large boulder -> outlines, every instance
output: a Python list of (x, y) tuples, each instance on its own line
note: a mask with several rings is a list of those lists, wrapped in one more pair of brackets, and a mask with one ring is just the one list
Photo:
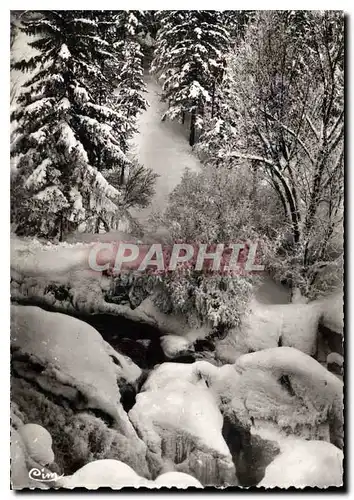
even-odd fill
[(52, 448), (52, 438), (49, 432), (43, 427), (37, 424), (26, 424), (19, 429), (19, 433), (25, 446), (27, 452), (36, 462), (42, 466), (51, 465), (54, 461), (54, 454)]
[(192, 487), (202, 488), (202, 484), (191, 475), (179, 472), (168, 472), (161, 475), (153, 482), (155, 488), (166, 487), (170, 488), (175, 487), (180, 489), (184, 489)]
[(266, 468), (264, 477), (258, 485), (260, 487), (271, 488), (275, 487), (284, 488), (292, 487), (301, 488), (308, 487), (327, 488), (331, 486), (343, 486), (343, 452), (333, 445), (323, 441), (307, 441), (296, 439), (289, 439), (283, 441), (280, 453)]
[(288, 346), (293, 347), (309, 355), (315, 355), (317, 347), (317, 336), (318, 326), (321, 315), (321, 310), (317, 302), (306, 304), (263, 304), (254, 299), (251, 303), (248, 311), (245, 315), (240, 326), (231, 330), (226, 337), (216, 344), (216, 357), (224, 363), (233, 363), (240, 355), (265, 349), (281, 346)]
[(141, 370), (127, 358), (114, 351), (91, 326), (77, 319), (58, 313), (47, 312), (37, 307), (13, 305), (11, 309), (12, 316), (11, 339), (13, 375), (12, 380), (12, 399), (25, 417), (27, 423), (42, 424), (53, 436), (53, 448), (61, 467), (70, 472), (91, 458), (122, 458), (144, 476), (149, 474), (145, 457), (146, 447), (137, 435), (120, 401), (121, 397), (119, 386), (134, 382), (141, 375)]
[(341, 290), (323, 299), (318, 301), (320, 308), (321, 312), (321, 316), (320, 323), (325, 327), (338, 334), (342, 335), (344, 328), (344, 314), (343, 310), (344, 306), (344, 299), (343, 290)]
[(162, 474), (154, 481), (150, 481), (138, 475), (133, 469), (123, 462), (116, 460), (99, 460), (89, 463), (82, 467), (71, 476), (67, 476), (57, 481), (57, 486), (63, 488), (71, 489), (79, 487), (89, 489), (96, 489), (100, 487), (108, 487), (112, 489), (119, 489), (127, 487), (131, 487), (138, 488), (143, 487), (151, 489), (166, 487), (174, 487), (182, 489), (189, 487), (193, 487), (202, 488), (202, 485), (191, 475), (175, 471)]
[[(32, 488), (48, 489), (50, 486), (49, 478), (57, 478), (56, 468), (52, 446), (52, 439), (48, 431), (41, 426), (36, 424), (21, 424), (17, 431), (13, 426), (11, 429), (11, 484), (13, 489), (18, 490), (25, 488)], [(43, 482), (38, 479), (38, 476), (47, 478), (47, 480)]]
[(272, 435), (264, 435), (264, 429), (270, 427), (276, 435), (293, 436), (303, 439), (330, 441), (337, 446), (342, 447), (343, 429), (343, 385), (341, 381), (311, 357), (294, 348), (286, 347), (278, 347), (240, 356), (235, 364), (217, 367), (205, 362), (194, 363), (194, 376), (198, 373), (200, 378), (204, 381), (213, 395), (223, 415), (223, 426), (222, 433), (232, 455), (238, 480), (242, 486), (252, 486), (262, 480), (266, 468), (280, 452), (279, 438)]
[(107, 487), (113, 489), (120, 489), (124, 487), (133, 487), (148, 486), (150, 482), (140, 476), (130, 467), (121, 461), (109, 459), (92, 461), (81, 468), (72, 475), (62, 478), (58, 483), (59, 487), (71, 489), (81, 487), (89, 489), (96, 489), (100, 487)]
[(128, 414), (138, 432), (147, 445), (150, 469), (155, 477), (165, 470), (166, 463), (172, 463), (172, 469), (181, 472), (190, 473), (204, 485), (212, 485), (219, 486), (231, 484), (235, 484), (235, 472), (230, 453), (221, 433), (223, 423), (223, 419), (213, 394), (200, 374), (200, 368), (207, 365), (213, 370), (213, 366), (205, 362), (198, 362), (191, 364), (164, 363), (154, 370), (143, 386), (142, 392), (137, 395), (136, 404)]
[(325, 362), (328, 355), (332, 353), (344, 354), (343, 338), (344, 336), (344, 298), (342, 289), (340, 291), (317, 301), (318, 306), (321, 312), (319, 324), (321, 355), (321, 361)]

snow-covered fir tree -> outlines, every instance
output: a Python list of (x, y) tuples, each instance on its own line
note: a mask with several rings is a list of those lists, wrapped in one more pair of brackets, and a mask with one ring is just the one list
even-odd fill
[[(117, 40), (114, 45), (120, 61), (118, 68), (119, 79), (116, 91), (117, 103), (120, 111), (124, 117), (125, 134), (128, 141), (137, 130), (136, 126), (138, 115), (147, 108), (148, 103), (144, 96), (146, 89), (144, 80), (143, 55), (140, 43), (138, 39), (138, 34), (144, 29), (140, 20), (144, 17), (144, 13), (140, 11), (119, 11), (116, 17), (116, 34)], [(122, 169), (121, 176), (121, 182), (123, 185), (125, 174), (124, 169)]]
[(119, 83), (117, 91), (119, 106), (126, 119), (130, 135), (136, 130), (136, 120), (138, 115), (147, 108), (148, 104), (144, 96), (146, 90), (145, 83), (143, 79), (143, 55), (138, 37), (138, 34), (144, 29), (141, 20), (144, 16), (143, 12), (129, 11), (120, 11), (117, 16), (117, 34), (118, 40), (115, 45), (120, 54), (119, 77)]
[(51, 237), (61, 237), (64, 232), (75, 227), (92, 216), (103, 217), (106, 212), (117, 211), (121, 193), (104, 178), (105, 171), (115, 172), (118, 179), (121, 170), (129, 161), (121, 148), (120, 140), (115, 131), (115, 124), (122, 121), (122, 116), (116, 111), (97, 102), (97, 88), (106, 81), (102, 70), (105, 61), (113, 59), (114, 55), (108, 43), (99, 34), (97, 16), (93, 11), (41, 11), (24, 20), (21, 29), (36, 38), (29, 44), (41, 54), (16, 63), (17, 69), (34, 71), (18, 100), (18, 106), (12, 117), (17, 123), (16, 139), (12, 147), (12, 153), (17, 159), (17, 174), (14, 182), (13, 197), (21, 196), (21, 206), (17, 205), (13, 212), (18, 233), (33, 234)]
[(220, 12), (212, 11), (163, 11), (158, 15), (161, 26), (157, 36), (157, 44), (154, 59), (152, 65), (152, 71), (158, 73), (163, 83), (164, 98), (170, 103), (166, 116), (172, 119), (180, 117), (184, 120), (185, 113), (191, 114), (189, 143), (193, 145), (196, 140), (196, 128), (202, 129), (206, 104), (210, 107), (212, 116), (214, 112), (216, 88), (222, 77), (224, 69), (224, 55), (227, 49), (229, 41), (229, 34), (223, 23), (223, 18)]

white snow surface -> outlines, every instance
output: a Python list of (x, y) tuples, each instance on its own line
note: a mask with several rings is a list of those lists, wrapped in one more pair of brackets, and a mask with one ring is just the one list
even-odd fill
[(314, 487), (325, 488), (331, 486), (341, 486), (343, 482), (343, 452), (330, 443), (322, 441), (306, 441), (297, 439), (284, 440), (280, 454), (274, 460), (266, 469), (265, 475), (263, 479), (257, 486), (269, 488), (276, 487), (285, 488), (293, 486), (299, 488), (303, 488), (307, 486)]
[(195, 171), (200, 171), (201, 165), (188, 143), (186, 131), (178, 122), (169, 120), (161, 121), (161, 118), (168, 106), (160, 101), (161, 88), (152, 77), (146, 75), (147, 93), (146, 98), (150, 105), (140, 116), (138, 122), (138, 131), (133, 140), (133, 147), (136, 151), (138, 161), (146, 167), (150, 168), (160, 175), (156, 183), (156, 193), (150, 206), (140, 211), (134, 209), (131, 213), (143, 223), (153, 211), (162, 212), (167, 206), (168, 196), (180, 181), (185, 168)]
[(175, 487), (184, 489), (189, 487), (193, 487), (202, 488), (201, 483), (192, 476), (188, 474), (179, 472), (168, 472), (159, 476), (154, 482), (154, 487)]
[(344, 325), (344, 316), (343, 307), (344, 301), (343, 290), (341, 290), (323, 299), (318, 301), (320, 305), (322, 314), (322, 322), (324, 326), (338, 333), (343, 335)]
[(142, 486), (149, 488), (174, 487), (184, 489), (190, 486), (199, 488), (203, 488), (199, 481), (189, 474), (174, 471), (165, 473), (157, 477), (155, 481), (148, 480), (140, 476), (129, 466), (121, 461), (110, 459), (104, 459), (91, 462), (82, 467), (72, 475), (63, 478), (57, 483), (61, 487), (71, 489), (79, 487), (84, 487), (88, 489), (96, 489), (100, 487), (108, 487), (114, 489), (120, 489), (124, 487), (133, 487), (138, 488)]
[(37, 424), (25, 424), (18, 431), (22, 439), (27, 451), (31, 458), (43, 466), (51, 464), (54, 460), (54, 454), (52, 448), (52, 438), (49, 432), (43, 427)]
[(206, 362), (197, 362), (192, 364), (164, 363), (155, 369), (150, 375), (136, 399), (136, 403), (129, 413), (130, 418), (138, 433), (146, 444), (150, 455), (150, 460), (155, 463), (157, 473), (162, 472), (161, 468), (165, 466), (166, 462), (173, 462), (174, 468), (182, 472), (192, 473), (202, 484), (231, 484), (235, 474), (234, 467), (228, 447), (222, 435), (223, 418), (218, 408), (217, 401), (205, 382), (204, 370), (208, 376), (208, 367), (212, 371), (217, 371), (216, 367)]
[[(11, 305), (11, 342), (14, 347), (44, 367), (43, 371), (36, 377), (36, 382), (46, 390), (55, 393), (64, 394), (67, 398), (75, 401), (78, 393), (84, 396), (86, 400), (85, 407), (99, 409), (112, 417), (126, 436), (136, 435), (120, 403), (120, 395), (117, 379), (126, 378), (130, 381), (141, 374), (139, 367), (135, 370), (132, 362), (128, 363), (126, 359), (111, 348), (96, 330), (88, 324), (73, 317), (64, 314), (48, 312), (38, 307)], [(125, 378), (124, 366), (128, 372)]]
[(91, 462), (82, 467), (71, 476), (66, 476), (60, 480), (60, 486), (62, 487), (71, 489), (79, 487), (84, 487), (88, 489), (96, 489), (100, 487), (109, 487), (113, 489), (119, 489), (123, 487), (131, 487), (148, 486), (150, 482), (140, 476), (129, 466), (121, 461), (110, 459), (104, 459)]

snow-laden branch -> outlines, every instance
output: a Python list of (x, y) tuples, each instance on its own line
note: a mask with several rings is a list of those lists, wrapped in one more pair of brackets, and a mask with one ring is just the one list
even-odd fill
[(316, 129), (313, 123), (308, 115), (305, 115), (305, 118), (307, 122), (315, 136), (318, 141), (320, 138), (320, 134)]
[(299, 134), (294, 131), (289, 127), (268, 113), (266, 113), (270, 119), (274, 120), (275, 121), (287, 132), (295, 138), (295, 139), (301, 147), (309, 159), (312, 165), (314, 165), (315, 161), (309, 150), (305, 144), (299, 136)]

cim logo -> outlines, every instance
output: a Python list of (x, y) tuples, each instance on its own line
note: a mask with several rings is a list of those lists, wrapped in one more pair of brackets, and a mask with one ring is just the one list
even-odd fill
[(64, 474), (60, 475), (59, 476), (56, 472), (52, 472), (43, 468), (41, 469), (36, 468), (32, 468), (29, 472), (29, 476), (32, 480), (44, 482), (45, 481), (51, 482), (52, 481), (56, 481), (64, 476)]

